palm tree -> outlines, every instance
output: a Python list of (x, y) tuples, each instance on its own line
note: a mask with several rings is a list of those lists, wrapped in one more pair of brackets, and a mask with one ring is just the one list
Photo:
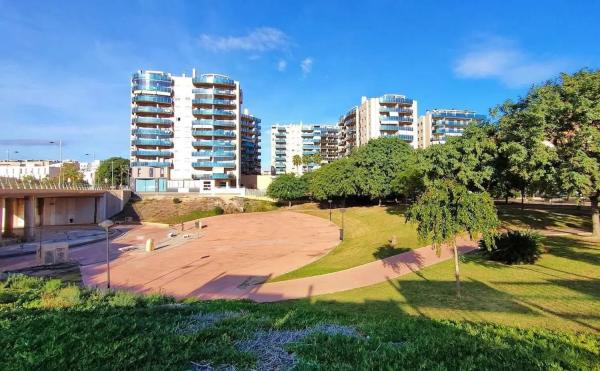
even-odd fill
[(296, 166), (297, 172), (299, 172), (298, 166), (302, 165), (303, 161), (302, 157), (299, 155), (297, 154), (293, 156), (293, 165)]

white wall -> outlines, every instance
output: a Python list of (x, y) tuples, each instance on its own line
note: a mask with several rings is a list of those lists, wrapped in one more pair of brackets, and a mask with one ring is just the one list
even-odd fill
[(185, 179), (191, 179), (192, 171), (192, 163), (194, 159), (192, 155), (194, 148), (192, 145), (193, 138), (192, 133), (192, 120), (194, 120), (192, 113), (192, 100), (194, 96), (192, 93), (193, 85), (191, 77), (173, 76), (173, 82), (174, 114), (173, 118), (174, 124), (174, 135), (173, 139), (174, 145), (172, 149), (173, 155), (173, 168), (170, 173), (170, 178), (174, 180)]

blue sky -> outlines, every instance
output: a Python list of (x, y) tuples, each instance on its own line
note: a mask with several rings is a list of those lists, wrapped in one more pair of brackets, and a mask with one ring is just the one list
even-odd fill
[(63, 158), (86, 160), (85, 153), (95, 153), (98, 159), (113, 155), (128, 156), (130, 74), (139, 69), (157, 69), (179, 74), (192, 71), (224, 73), (242, 82), (246, 107), (263, 120), (263, 169), (268, 165), (268, 129), (275, 122), (333, 123), (363, 96), (377, 96), (387, 93), (401, 93), (418, 100), (419, 115), (432, 108), (466, 108), (486, 113), (490, 107), (525, 93), (530, 85), (555, 76), (562, 71), (573, 71), (583, 67), (596, 68), (600, 65), (600, 25), (597, 20), (600, 9), (599, 1), (446, 1), (118, 1), (0, 1), (0, 101), (2, 109), (0, 155), (4, 158), (8, 149), (12, 158), (58, 158), (58, 147), (44, 143), (63, 139)]

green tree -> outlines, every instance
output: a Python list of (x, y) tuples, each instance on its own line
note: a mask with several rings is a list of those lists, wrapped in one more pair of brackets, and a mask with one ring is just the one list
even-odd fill
[(417, 229), (419, 238), (424, 241), (431, 241), (439, 257), (443, 245), (447, 245), (453, 249), (457, 297), (461, 297), (459, 260), (456, 242), (458, 236), (467, 232), (471, 239), (482, 236), (486, 246), (493, 246), (492, 241), (499, 223), (495, 207), (492, 198), (485, 192), (470, 192), (467, 187), (452, 180), (451, 179), (433, 181), (428, 185), (425, 191), (409, 209), (406, 216), (407, 220), (418, 224)]
[(298, 177), (294, 174), (283, 174), (276, 177), (267, 189), (267, 195), (272, 198), (285, 201), (288, 201), (288, 206), (291, 207), (291, 201), (305, 197), (307, 193), (307, 185), (305, 179)]
[(378, 199), (380, 206), (383, 199), (391, 195), (394, 190), (400, 188), (397, 184), (395, 187), (394, 181), (406, 166), (411, 157), (413, 151), (411, 147), (398, 138), (388, 137), (383, 137), (369, 141), (368, 144), (357, 149), (350, 157), (354, 164), (356, 181), (360, 193), (373, 199)]
[(38, 180), (32, 175), (24, 175), (19, 181), (25, 184), (33, 184), (38, 183)]
[(299, 166), (303, 165), (302, 164), (302, 156), (301, 156), (297, 154), (293, 156), (292, 160), (293, 164), (296, 168), (297, 173), (299, 173)]
[(323, 158), (321, 154), (319, 153), (318, 153), (312, 156), (312, 162), (317, 165), (321, 165), (323, 161)]
[(334, 161), (318, 169), (313, 174), (309, 186), (309, 192), (318, 200), (325, 200), (331, 198), (344, 198), (357, 195), (358, 191), (356, 183), (355, 167), (352, 160), (348, 158), (343, 158)]
[(105, 184), (116, 185), (129, 185), (129, 160), (119, 157), (112, 157), (105, 160), (101, 161), (95, 176), (95, 184), (101, 185)]
[(572, 74), (561, 74), (560, 78), (546, 83), (532, 90), (525, 99), (528, 109), (538, 114), (537, 124), (544, 129), (547, 146), (553, 148), (556, 152), (557, 163), (556, 170), (557, 186), (564, 192), (571, 195), (575, 194), (588, 197), (591, 202), (593, 233), (596, 237), (600, 236), (600, 215), (598, 204), (600, 191), (600, 70), (582, 70)]
[(84, 178), (83, 173), (79, 170), (78, 166), (72, 163), (63, 163), (60, 169), (58, 174), (50, 178), (50, 182), (57, 183), (60, 181), (64, 184), (71, 184), (75, 185), (84, 183)]

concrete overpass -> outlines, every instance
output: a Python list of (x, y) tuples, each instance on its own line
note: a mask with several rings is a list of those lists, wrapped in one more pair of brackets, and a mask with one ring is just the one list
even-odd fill
[(115, 190), (81, 186), (61, 186), (37, 184), (27, 184), (16, 182), (9, 183), (0, 181), (0, 241), (3, 237), (20, 237), (27, 241), (33, 240), (37, 229), (44, 226), (95, 224), (120, 212), (129, 199), (131, 191), (127, 190)]

